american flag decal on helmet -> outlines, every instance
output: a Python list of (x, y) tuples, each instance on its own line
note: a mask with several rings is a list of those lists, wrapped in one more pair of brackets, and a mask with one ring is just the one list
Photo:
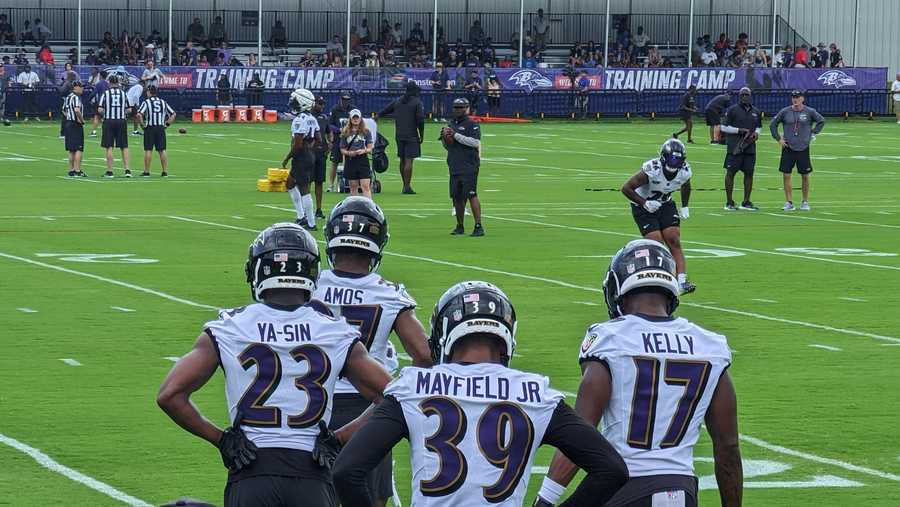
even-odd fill
[(273, 258), (275, 262), (287, 262), (288, 260), (288, 254), (283, 252), (278, 252), (274, 254)]

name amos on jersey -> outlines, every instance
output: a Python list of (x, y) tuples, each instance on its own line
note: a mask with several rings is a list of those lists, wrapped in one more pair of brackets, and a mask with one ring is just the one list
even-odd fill
[(256, 323), (261, 343), (272, 343), (283, 342), (287, 343), (312, 341), (309, 323), (297, 324), (282, 324), (279, 330), (274, 323), (262, 321)]
[(364, 301), (365, 291), (360, 289), (340, 287), (335, 286), (333, 287), (328, 287), (321, 299), (327, 304), (336, 305), (362, 305)]
[(521, 403), (541, 403), (541, 386), (539, 382), (533, 381), (522, 381), (519, 386), (515, 386), (511, 399), (510, 382), (508, 378), (489, 376), (491, 375), (461, 377), (443, 372), (430, 370), (418, 371), (416, 383), (416, 392), (420, 394), (500, 400), (508, 400), (513, 399)]

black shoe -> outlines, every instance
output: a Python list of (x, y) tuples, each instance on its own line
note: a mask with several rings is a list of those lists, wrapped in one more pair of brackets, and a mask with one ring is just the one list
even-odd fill
[(71, 169), (68, 173), (68, 177), (76, 177), (77, 175), (76, 171), (72, 170)]
[(674, 139), (678, 139), (678, 134), (673, 132), (672, 134), (672, 138)]
[(463, 226), (459, 225), (451, 232), (451, 235), (461, 235), (465, 234), (465, 232)]
[(159, 175), (162, 177), (168, 177), (168, 173), (167, 172), (163, 172)]
[(758, 206), (757, 208), (751, 201), (745, 201), (741, 203), (740, 209), (743, 210), (754, 211), (758, 210)]
[(691, 144), (695, 144), (693, 140), (692, 139), (688, 139), (687, 142), (687, 143)]
[(324, 219), (325, 217), (323, 212), (321, 209), (317, 209), (315, 213), (316, 218)]
[(296, 219), (295, 222), (296, 225), (299, 225), (303, 227), (306, 227), (307, 222), (306, 222), (305, 218), (301, 219)]
[(110, 179), (114, 178), (114, 175), (112, 171), (106, 171), (103, 177), (106, 178), (110, 178)]
[(89, 176), (84, 172), (82, 171), (78, 171), (76, 174), (77, 177), (85, 178)]
[(416, 193), (411, 187), (407, 187), (403, 189), (401, 193), (407, 195), (415, 195)]
[(4, 119), (3, 122), (5, 126), (10, 126), (11, 124), (12, 123), (8, 120)]
[(139, 175), (142, 177), (149, 177), (152, 175), (148, 172), (143, 172)]
[(485, 235), (483, 227), (479, 224), (476, 224), (476, 225), (471, 234), (472, 237), (480, 237)]
[(725, 204), (724, 209), (726, 211), (736, 211), (737, 209), (734, 202), (730, 201)]
[(126, 169), (124, 174), (125, 178), (130, 178), (132, 177), (132, 173), (131, 170), (128, 170)]

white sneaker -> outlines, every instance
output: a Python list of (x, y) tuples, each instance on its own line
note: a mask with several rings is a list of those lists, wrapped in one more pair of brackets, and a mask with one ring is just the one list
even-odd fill
[(787, 201), (784, 205), (783, 207), (783, 211), (793, 211), (796, 209), (795, 208), (791, 201)]
[(800, 206), (800, 210), (803, 211), (810, 211), (811, 209), (809, 204), (807, 201), (803, 201)]

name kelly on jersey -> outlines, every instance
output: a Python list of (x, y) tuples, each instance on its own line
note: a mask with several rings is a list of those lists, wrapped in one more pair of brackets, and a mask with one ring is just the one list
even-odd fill
[[(416, 392), (420, 394), (502, 400), (510, 400), (511, 387), (509, 379), (490, 375), (462, 377), (439, 371), (428, 370), (418, 372), (416, 383)], [(515, 400), (521, 403), (541, 403), (540, 391), (541, 387), (540, 383), (535, 381), (522, 381), (519, 386), (514, 386), (512, 394)]]
[(694, 336), (674, 334), (671, 338), (668, 333), (657, 333), (641, 333), (645, 353), (656, 353), (663, 354), (665, 353), (674, 354), (694, 355)]

